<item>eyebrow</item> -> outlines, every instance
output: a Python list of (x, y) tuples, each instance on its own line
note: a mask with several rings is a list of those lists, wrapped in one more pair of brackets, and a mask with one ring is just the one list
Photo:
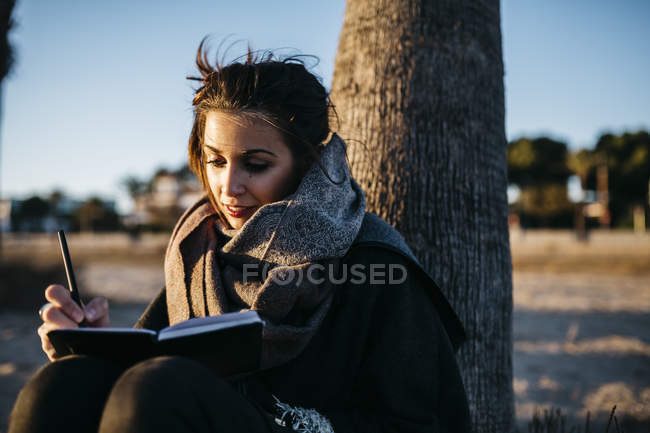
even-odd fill
[[(265, 149), (258, 148), (252, 149), (251, 149), (243, 151), (241, 155), (246, 156), (257, 153), (264, 153), (268, 154), (277, 158), (277, 155), (274, 153)], [(208, 145), (204, 145), (204, 147), (216, 153), (222, 153), (216, 148)]]

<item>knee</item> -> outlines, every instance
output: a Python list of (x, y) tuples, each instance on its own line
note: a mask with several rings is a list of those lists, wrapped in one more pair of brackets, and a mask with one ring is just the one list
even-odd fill
[(190, 403), (195, 397), (192, 388), (202, 381), (210, 380), (205, 376), (212, 373), (200, 364), (186, 358), (165, 356), (150, 359), (139, 363), (124, 372), (114, 386), (106, 403), (102, 418), (100, 431), (149, 431), (153, 424), (163, 423), (163, 418), (174, 415), (179, 409), (179, 402)]
[(162, 400), (167, 396), (181, 394), (188, 391), (193, 380), (205, 380), (205, 367), (187, 358), (171, 356), (162, 356), (143, 361), (131, 367), (123, 373), (111, 391), (111, 400), (128, 401), (132, 404), (142, 405)]
[[(17, 425), (33, 426), (41, 422), (46, 423), (52, 420), (59, 420), (66, 419), (66, 413), (73, 407), (88, 407), (92, 413), (100, 411), (110, 388), (121, 372), (119, 367), (107, 361), (81, 356), (72, 355), (47, 364), (39, 369), (23, 388), (18, 396), (10, 417), (10, 425), (17, 428), (11, 431), (23, 431)], [(31, 427), (26, 430), (37, 431)]]
[(186, 431), (198, 432), (231, 431), (266, 431), (266, 421), (260, 411), (224, 380), (198, 362), (183, 357), (158, 357), (139, 363), (125, 372), (116, 383), (105, 406), (100, 425), (99, 432), (142, 433), (169, 431), (181, 432)]
[[(25, 386), (19, 395), (19, 399), (32, 401), (47, 400), (48, 405), (63, 400), (62, 396), (72, 393), (84, 395), (82, 389), (97, 389), (98, 384), (105, 383), (108, 388), (119, 374), (119, 367), (107, 361), (76, 355), (71, 355), (45, 365), (38, 370)], [(52, 399), (52, 395), (59, 397)]]

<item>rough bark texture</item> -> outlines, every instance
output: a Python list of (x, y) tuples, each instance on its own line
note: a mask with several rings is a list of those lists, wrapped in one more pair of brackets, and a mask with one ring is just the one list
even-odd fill
[(0, 84), (10, 70), (13, 63), (13, 53), (8, 39), (8, 35), (13, 26), (12, 13), (15, 4), (15, 0), (0, 0)]
[(340, 119), (339, 133), (348, 143), (348, 154), (354, 176), (367, 194), (368, 208), (395, 226), (404, 236), (422, 263), (443, 288), (466, 328), (468, 340), (458, 355), (476, 432), (511, 432), (514, 427), (514, 410), (512, 386), (512, 290), (506, 191), (507, 184), (503, 73), (499, 0), (348, 0), (335, 66), (331, 95)]
[[(12, 12), (15, 4), (15, 0), (0, 0), (0, 125), (2, 122), (2, 114), (3, 88), (2, 84), (4, 79), (8, 74), (13, 63), (13, 53), (8, 39), (8, 35), (13, 25)], [(0, 263), (2, 263), (2, 233), (0, 230)], [(0, 148), (0, 167), (2, 162), (1, 155), (1, 145)], [(1, 188), (0, 184), (0, 199), (2, 199)]]

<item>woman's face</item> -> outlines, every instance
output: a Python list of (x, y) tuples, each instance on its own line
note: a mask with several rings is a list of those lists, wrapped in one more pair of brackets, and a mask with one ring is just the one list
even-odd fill
[(203, 149), (205, 157), (207, 180), (215, 201), (233, 229), (240, 229), (257, 209), (265, 204), (280, 200), (295, 190), (294, 162), (291, 152), (279, 133), (275, 128), (261, 120), (230, 115), (215, 111), (210, 111), (206, 115)]

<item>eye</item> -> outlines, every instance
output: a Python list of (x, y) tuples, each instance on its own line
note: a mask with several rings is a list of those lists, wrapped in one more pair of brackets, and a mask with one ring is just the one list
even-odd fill
[(269, 167), (269, 164), (266, 164), (262, 163), (262, 164), (258, 163), (246, 162), (246, 170), (252, 173), (256, 173), (261, 172), (265, 170)]
[[(247, 172), (253, 173), (257, 173), (265, 171), (271, 164), (256, 162), (247, 161), (243, 164)], [(206, 165), (210, 165), (214, 167), (224, 167), (227, 163), (225, 159), (220, 157), (211, 157), (213, 158), (206, 161)]]
[(225, 165), (225, 160), (219, 158), (215, 158), (207, 161), (206, 162), (207, 165), (211, 165), (216, 167), (220, 167), (224, 165)]

